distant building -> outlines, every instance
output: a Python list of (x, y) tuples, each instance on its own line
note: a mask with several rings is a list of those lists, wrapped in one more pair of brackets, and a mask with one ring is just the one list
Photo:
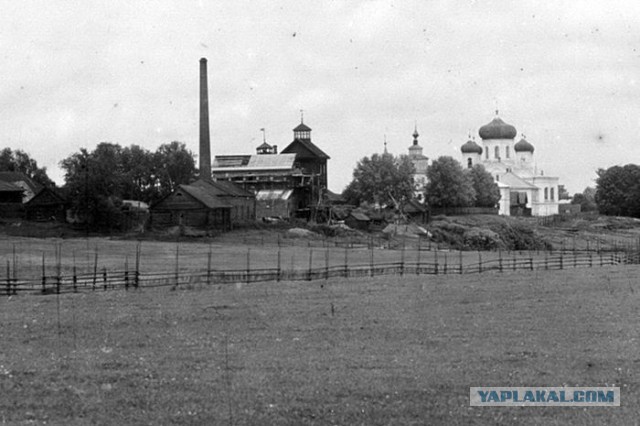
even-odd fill
[(66, 220), (67, 208), (69, 204), (67, 201), (59, 192), (52, 188), (45, 187), (41, 190), (33, 197), (29, 201), (24, 204), (25, 212), (25, 219), (33, 221), (48, 221), (52, 220), (60, 222), (64, 222)]
[(32, 199), (37, 194), (40, 192), (43, 186), (38, 183), (22, 172), (8, 171), (0, 171), (0, 181), (10, 183), (22, 189), (23, 190), (22, 197), (22, 202), (25, 203)]
[(233, 182), (256, 196), (256, 216), (258, 220), (264, 217), (310, 217), (313, 209), (318, 205), (327, 190), (327, 161), (330, 157), (311, 141), (311, 129), (302, 122), (294, 130), (294, 140), (278, 154), (277, 145), (270, 145), (265, 141), (258, 147), (255, 155), (215, 155), (212, 170), (214, 182)]
[(499, 214), (506, 215), (548, 216), (559, 213), (558, 185), (559, 177), (545, 176), (542, 170), (536, 165), (534, 157), (534, 147), (524, 136), (515, 144), (515, 138), (517, 134), (515, 127), (504, 122), (498, 115), (496, 110), (496, 116), (491, 122), (479, 128), (479, 135), (482, 140), (482, 147), (470, 138), (461, 148), (464, 166), (470, 168), (477, 164), (482, 164), (487, 171), (493, 176), (500, 189), (501, 198), (499, 204)]
[(428, 157), (423, 155), (423, 148), (419, 145), (418, 140), (419, 136), (416, 125), (413, 135), (413, 142), (409, 149), (409, 157), (415, 169), (413, 176), (414, 186), (414, 198), (421, 203), (423, 203), (425, 198), (425, 191), (427, 180)]

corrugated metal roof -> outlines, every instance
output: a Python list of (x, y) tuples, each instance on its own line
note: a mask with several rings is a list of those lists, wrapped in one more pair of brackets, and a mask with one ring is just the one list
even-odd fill
[(282, 190), (260, 190), (256, 195), (256, 199), (260, 201), (273, 200), (285, 200), (289, 199), (293, 192), (293, 190), (289, 189), (284, 189)]
[(220, 155), (214, 157), (212, 168), (225, 167), (237, 167), (246, 166), (250, 159), (251, 155)]
[(279, 154), (277, 155), (255, 155), (247, 156), (248, 160), (246, 164), (242, 165), (216, 166), (216, 162), (214, 162), (213, 172), (221, 173), (226, 172), (248, 171), (269, 170), (293, 170), (296, 154)]

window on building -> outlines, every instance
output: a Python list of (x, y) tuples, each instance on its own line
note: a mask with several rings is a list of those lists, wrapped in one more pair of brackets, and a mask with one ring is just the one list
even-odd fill
[(499, 159), (499, 148), (497, 145), (494, 149), (494, 157), (497, 159)]
[(544, 197), (545, 201), (548, 200), (548, 188), (545, 187), (544, 190)]
[(468, 158), (467, 162), (467, 166), (468, 168), (472, 168), (472, 159), (470, 158)]
[(495, 178), (496, 181), (499, 181), (499, 175), (496, 175)]
[(550, 190), (550, 200), (553, 201), (554, 201), (554, 187), (551, 187)]
[(510, 148), (511, 147), (507, 146), (505, 148), (505, 156), (506, 158), (510, 158)]
[(485, 152), (486, 156), (485, 154), (486, 159), (489, 159), (489, 153), (488, 148)]

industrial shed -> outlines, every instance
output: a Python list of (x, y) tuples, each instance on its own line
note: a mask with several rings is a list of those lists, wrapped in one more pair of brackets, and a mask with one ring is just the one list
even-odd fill
[(152, 206), (151, 211), (150, 226), (157, 227), (186, 226), (206, 229), (227, 230), (231, 228), (231, 214), (232, 206), (224, 203), (216, 196), (212, 189), (194, 185), (180, 185), (172, 193)]

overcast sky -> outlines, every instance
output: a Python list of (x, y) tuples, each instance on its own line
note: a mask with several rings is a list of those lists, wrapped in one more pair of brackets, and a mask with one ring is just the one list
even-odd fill
[(312, 140), (332, 158), (329, 162), (329, 188), (339, 192), (351, 179), (352, 168), (361, 157), (382, 151), (385, 134), (390, 153), (407, 153), (416, 122), (424, 152), (430, 158), (448, 154), (460, 159), (460, 146), (494, 117), (496, 110), (535, 146), (538, 169), (560, 178), (572, 194), (594, 184), (596, 168), (640, 161), (640, 1), (491, 1), (487, 0), (433, 1), (254, 1), (4, 1), (0, 1), (0, 118), (3, 146), (27, 151), (59, 185), (65, 183), (58, 162), (83, 147), (90, 149), (104, 141), (153, 149), (177, 139), (198, 153), (198, 58), (208, 58), (212, 154), (253, 153), (262, 140), (261, 128), (266, 128), (267, 141), (282, 148), (290, 142), (303, 109), (306, 124), (312, 128)]

